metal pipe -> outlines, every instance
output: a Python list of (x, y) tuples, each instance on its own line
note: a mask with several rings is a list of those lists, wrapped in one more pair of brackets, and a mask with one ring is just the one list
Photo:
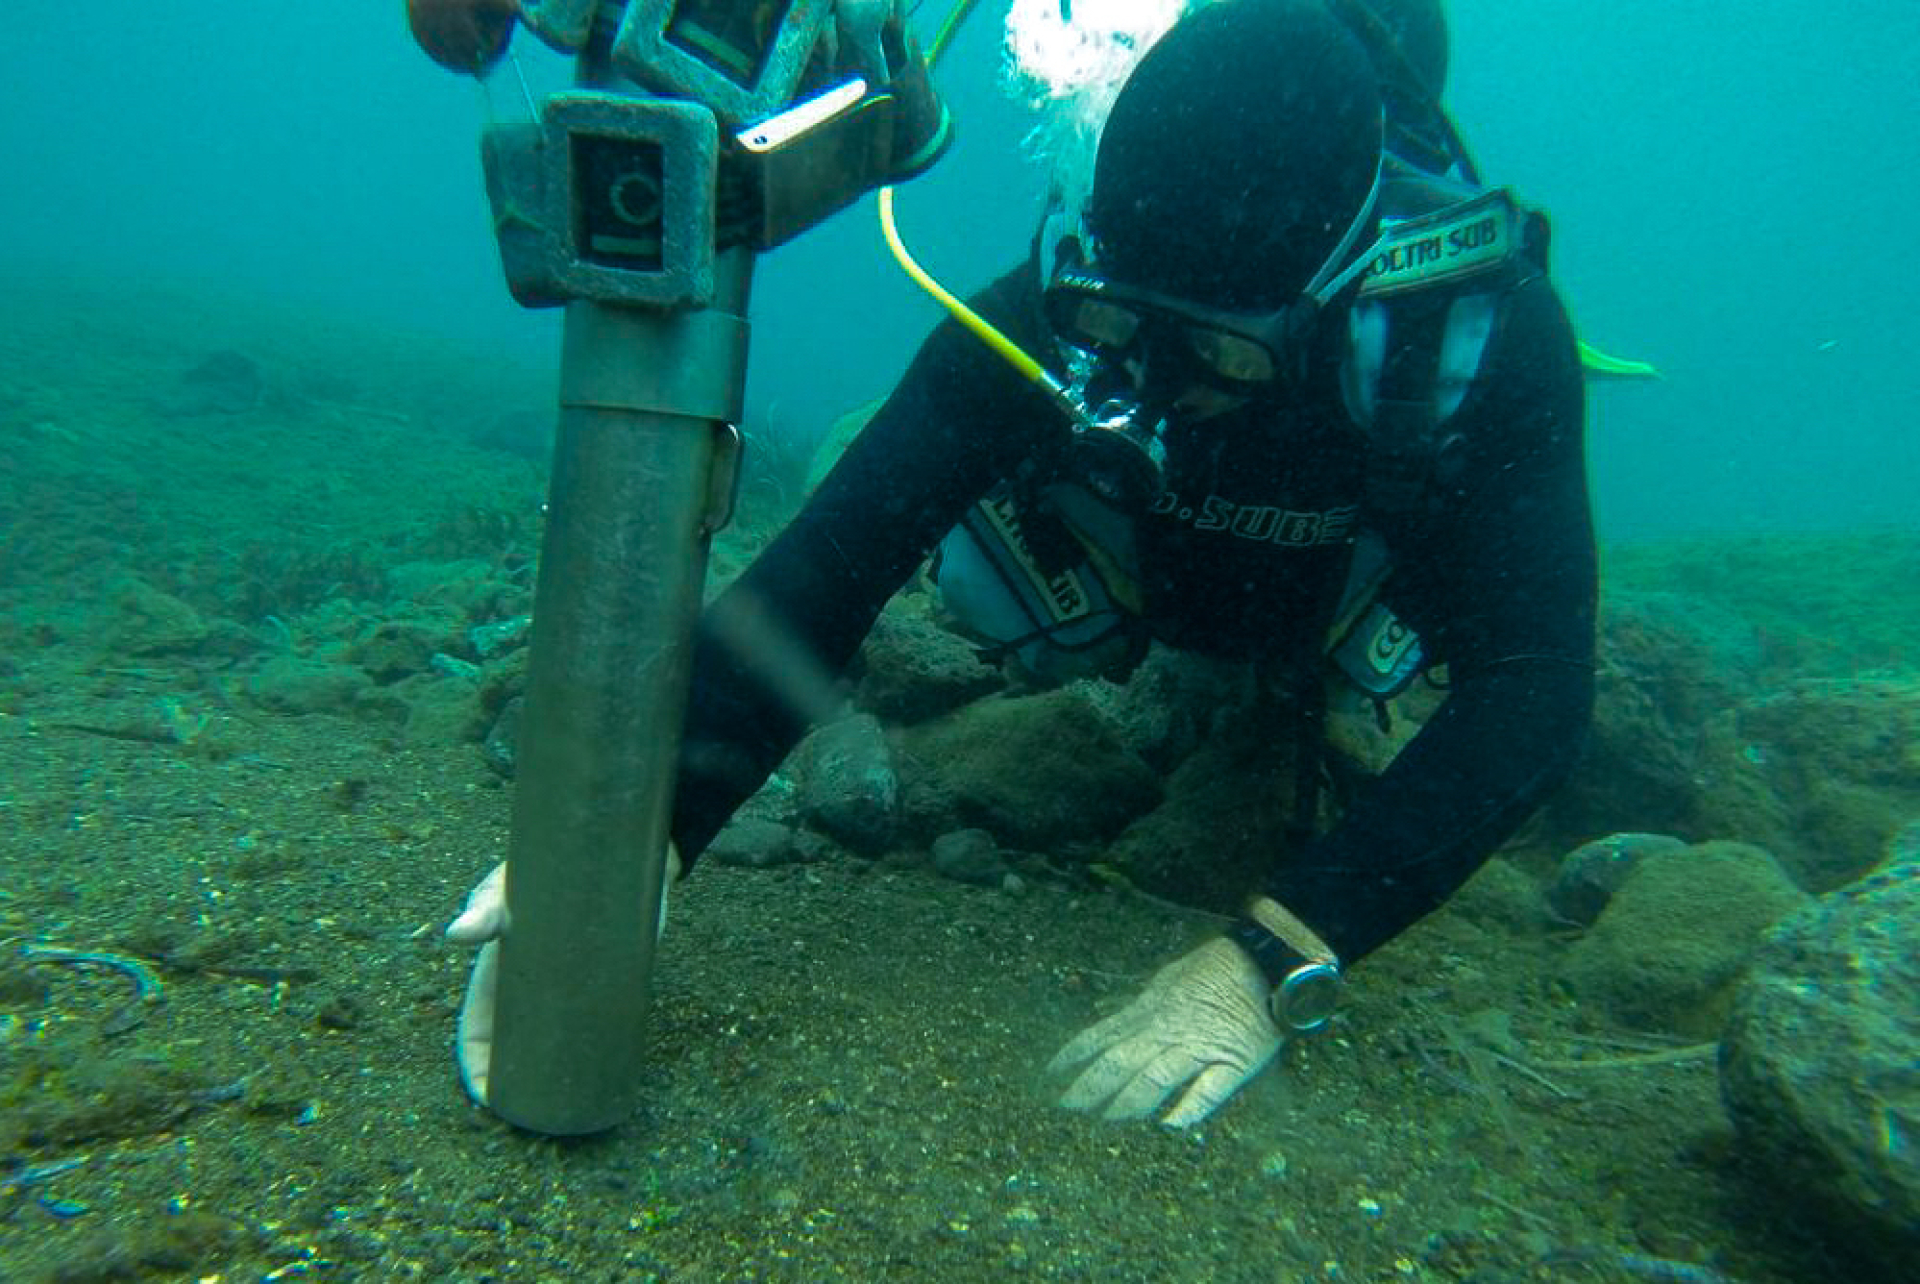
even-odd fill
[(526, 695), (518, 749), (506, 893), (509, 918), (501, 943), (487, 1105), (509, 1122), (540, 1133), (568, 1135), (602, 1131), (628, 1118), (644, 1080), (644, 1014), (652, 969), (678, 748), (710, 537), (730, 506), (747, 361), (746, 305), (753, 257), (744, 249), (720, 256), (716, 304), (703, 310), (647, 311), (581, 301), (567, 305), (559, 422), (537, 586)]

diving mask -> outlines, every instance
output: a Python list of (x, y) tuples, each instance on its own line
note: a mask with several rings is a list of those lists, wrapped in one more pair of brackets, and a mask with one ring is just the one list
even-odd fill
[(1060, 272), (1045, 291), (1047, 321), (1060, 341), (1117, 366), (1136, 361), (1153, 366), (1158, 376), (1202, 383), (1242, 395), (1282, 380), (1289, 373), (1289, 355), (1298, 352), (1302, 336), (1311, 330), (1316, 307), (1301, 302), (1268, 316), (1250, 316), (1208, 308), (1143, 288), (1126, 285), (1082, 268)]
[(1063, 245), (1070, 257), (1053, 272), (1044, 290), (1045, 314), (1057, 341), (1119, 367), (1138, 362), (1163, 387), (1179, 381), (1197, 382), (1235, 395), (1251, 395), (1298, 378), (1303, 372), (1307, 348), (1323, 310), (1370, 269), (1380, 243), (1361, 249), (1362, 237), (1374, 227), (1382, 179), (1381, 161), (1376, 160), (1371, 187), (1341, 236), (1297, 296), (1279, 309), (1264, 313), (1227, 311), (1115, 279), (1087, 264), (1090, 239), (1081, 234), (1064, 238)]

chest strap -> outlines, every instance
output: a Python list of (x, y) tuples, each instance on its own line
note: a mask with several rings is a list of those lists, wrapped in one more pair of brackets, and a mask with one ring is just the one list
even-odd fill
[(1370, 439), (1365, 498), (1368, 510), (1378, 515), (1413, 512), (1425, 497), (1444, 455), (1458, 449), (1457, 435), (1444, 431), (1478, 374), (1491, 339), (1499, 304), (1498, 295), (1489, 292), (1421, 299), (1362, 301), (1350, 317), (1351, 349), (1345, 383), (1349, 412)]

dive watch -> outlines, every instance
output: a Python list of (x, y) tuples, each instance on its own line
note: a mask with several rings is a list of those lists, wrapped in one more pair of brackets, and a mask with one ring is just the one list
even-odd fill
[(1271, 987), (1268, 1002), (1271, 1018), (1283, 1032), (1305, 1033), (1324, 1027), (1337, 1004), (1341, 978), (1338, 960), (1327, 946), (1297, 918), (1269, 898), (1257, 898), (1227, 935), (1252, 957)]

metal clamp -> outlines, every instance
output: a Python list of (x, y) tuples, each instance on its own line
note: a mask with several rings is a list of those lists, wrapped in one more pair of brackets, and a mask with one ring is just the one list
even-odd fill
[(714, 115), (699, 104), (577, 90), (548, 97), (538, 126), (499, 126), (483, 136), (483, 159), (503, 264), (513, 296), (526, 306), (550, 306), (577, 298), (659, 308), (704, 306), (712, 299), (718, 133)]
[(525, 26), (556, 51), (564, 53), (578, 53), (585, 44), (602, 0), (521, 0), (518, 17)]
[(866, 80), (856, 78), (736, 135), (739, 159), (753, 199), (754, 223), (748, 232), (758, 248), (765, 249), (784, 243), (843, 208), (885, 178), (893, 130), (894, 100), (889, 94), (869, 94)]
[[(873, 187), (913, 176), (941, 155), (950, 135), (949, 118), (907, 28), (900, 0), (668, 0), (527, 0), (520, 17), (544, 42), (618, 73), (546, 100), (536, 124), (493, 126), (483, 133), (483, 165), (509, 290), (526, 307), (554, 306), (576, 298), (659, 309), (702, 307), (712, 302), (714, 255), (734, 246), (771, 250), (844, 208)], [(650, 92), (618, 88), (621, 76)]]
[(706, 103), (724, 122), (735, 127), (776, 114), (793, 100), (833, 12), (831, 0), (789, 0), (764, 7), (734, 0), (630, 0), (613, 43), (614, 65), (643, 85)]
[(618, 14), (611, 48), (615, 68), (641, 86), (705, 103), (728, 124), (738, 126), (773, 115), (792, 101), (834, 12), (833, 0), (789, 0), (771, 5), (728, 0), (533, 0), (522, 5), (521, 20), (544, 41), (561, 52), (578, 53), (587, 43), (600, 10)]

